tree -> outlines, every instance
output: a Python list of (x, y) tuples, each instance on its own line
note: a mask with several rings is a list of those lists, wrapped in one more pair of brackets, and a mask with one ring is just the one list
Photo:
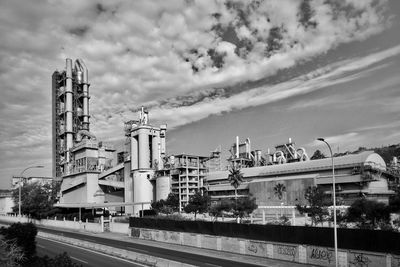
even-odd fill
[(219, 216), (222, 216), (223, 212), (230, 212), (233, 208), (233, 204), (231, 200), (230, 200), (225, 199), (220, 202), (212, 206), (211, 205), (210, 212), (209, 210), (210, 215), (214, 216), (214, 220), (216, 221)]
[(243, 175), (241, 172), (240, 168), (234, 165), (229, 170), (230, 172), (228, 176), (228, 180), (235, 190), (235, 202), (237, 202), (237, 189), (239, 186), (243, 181)]
[(153, 210), (157, 213), (171, 214), (172, 213), (178, 211), (179, 207), (179, 196), (176, 194), (170, 193), (165, 201), (163, 199), (152, 203), (151, 206)]
[(397, 193), (395, 195), (391, 196), (390, 195), (389, 202), (389, 206), (391, 210), (391, 212), (396, 213), (400, 211), (400, 188), (398, 187), (393, 190)]
[(385, 224), (389, 224), (390, 220), (390, 210), (389, 206), (384, 203), (379, 202), (371, 200), (363, 199), (359, 199), (354, 202), (347, 210), (347, 220), (351, 222), (356, 222), (360, 228), (371, 228), (373, 229), (380, 225)]
[[(24, 184), (21, 188), (21, 214), (29, 214), (33, 218), (39, 219), (43, 218), (45, 214), (51, 210), (53, 206), (57, 199), (57, 195), (56, 184), (46, 184), (42, 185), (38, 182), (33, 183), (28, 183)], [(13, 191), (12, 196), (13, 199), (16, 204), (13, 208), (13, 212), (18, 212), (19, 194), (19, 190), (18, 188)]]
[(172, 208), (173, 211), (178, 211), (179, 207), (179, 198), (178, 194), (170, 193), (169, 194), (166, 200), (166, 205), (167, 205)]
[(195, 214), (195, 218), (196, 220), (197, 213), (203, 213), (207, 211), (208, 209), (208, 205), (210, 201), (210, 197), (207, 195), (206, 194), (202, 195), (200, 191), (196, 191), (196, 193), (192, 196), (190, 197), (189, 202), (184, 208), (184, 211), (187, 213), (193, 213)]
[(315, 186), (310, 187), (306, 189), (305, 195), (305, 199), (308, 201), (309, 205), (307, 206), (296, 205), (296, 209), (302, 214), (306, 213), (311, 217), (312, 225), (317, 225), (318, 223), (322, 223), (327, 215), (328, 217), (328, 212), (326, 207), (328, 203), (326, 198), (325, 195), (321, 189)]
[(274, 195), (278, 197), (279, 200), (281, 200), (283, 196), (283, 193), (286, 192), (286, 188), (284, 184), (279, 183), (274, 186)]
[(242, 220), (243, 217), (247, 217), (258, 207), (256, 203), (256, 199), (247, 196), (247, 197), (240, 198), (235, 205), (234, 214)]
[(323, 159), (327, 157), (319, 150), (316, 150), (313, 155), (312, 155), (310, 159), (313, 160), (319, 159)]

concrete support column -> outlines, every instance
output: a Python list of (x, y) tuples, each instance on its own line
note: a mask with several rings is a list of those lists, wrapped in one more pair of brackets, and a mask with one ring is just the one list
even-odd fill
[(139, 163), (139, 169), (149, 169), (150, 167), (150, 156), (149, 137), (149, 130), (145, 128), (144, 129), (140, 129), (138, 130), (139, 154), (139, 159), (138, 157)]
[(295, 226), (296, 224), (295, 209), (292, 209), (292, 225)]
[[(124, 193), (124, 201), (125, 203), (129, 202), (133, 202), (133, 180), (131, 174), (130, 164), (129, 162), (125, 162), (124, 165), (124, 184), (125, 188)], [(133, 207), (131, 206), (125, 206), (125, 214), (133, 214)]]
[(262, 212), (262, 223), (263, 225), (266, 224), (266, 220), (265, 209), (263, 209)]
[(138, 139), (137, 141), (138, 136), (135, 136), (131, 135), (130, 142), (131, 166), (131, 170), (137, 170), (139, 167), (138, 162), (139, 154), (138, 143)]
[(307, 263), (307, 251), (305, 246), (300, 246), (302, 245), (298, 246), (299, 256), (299, 262), (301, 263), (305, 263), (303, 264)]
[[(134, 171), (133, 174), (133, 202), (137, 203), (144, 202), (152, 202), (153, 200), (153, 186), (150, 181), (149, 179), (154, 173), (151, 171)], [(133, 210), (134, 216), (139, 216), (139, 211), (143, 209), (148, 209), (150, 208), (150, 204), (146, 204), (142, 205), (138, 205), (134, 205)]]
[(159, 170), (160, 168), (160, 163), (161, 159), (160, 154), (160, 141), (159, 132), (156, 132), (154, 136), (152, 138), (152, 161), (153, 159), (152, 166), (153, 168), (158, 167), (155, 169)]
[(347, 267), (348, 265), (347, 252), (341, 251), (339, 251), (338, 254), (338, 266), (341, 267)]

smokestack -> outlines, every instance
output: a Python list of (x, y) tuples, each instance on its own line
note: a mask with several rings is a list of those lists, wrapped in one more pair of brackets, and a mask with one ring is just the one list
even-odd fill
[(166, 135), (167, 125), (165, 124), (160, 126), (160, 164), (159, 162), (160, 169), (164, 169), (163, 160), (166, 155)]
[(236, 136), (236, 158), (239, 158), (239, 136)]
[[(88, 80), (88, 70), (82, 59), (77, 59), (75, 63), (77, 67), (78, 65), (79, 71), (76, 71), (82, 73), (82, 78), (81, 82), (83, 85), (83, 117), (82, 128), (85, 130), (89, 131), (89, 94), (88, 89), (89, 85)], [(79, 79), (79, 74), (78, 76), (78, 81)]]

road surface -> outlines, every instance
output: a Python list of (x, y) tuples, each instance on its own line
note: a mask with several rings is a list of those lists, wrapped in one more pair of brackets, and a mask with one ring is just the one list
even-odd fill
[(138, 264), (122, 259), (86, 249), (52, 240), (41, 238), (38, 235), (36, 239), (37, 243), (37, 255), (42, 257), (46, 255), (52, 258), (66, 251), (74, 262), (80, 264), (85, 267), (127, 267), (138, 266), (142, 267), (143, 265)]
[[(242, 261), (240, 262), (234, 260), (241, 255), (232, 255), (233, 259), (225, 258), (216, 255), (212, 256), (201, 254), (192, 253), (189, 251), (171, 249), (166, 242), (165, 247), (152, 246), (121, 240), (112, 239), (104, 237), (102, 237), (100, 233), (98, 236), (88, 235), (77, 232), (72, 232), (68, 230), (64, 231), (61, 229), (48, 228), (37, 226), (38, 231), (59, 235), (113, 247), (162, 258), (197, 266), (210, 267), (225, 267), (237, 266), (250, 267), (261, 266)], [(304, 267), (304, 264), (293, 262), (264, 258), (262, 261), (262, 266), (275, 267)], [(103, 266), (98, 263), (91, 262), (96, 260), (100, 256), (95, 257), (96, 259), (88, 259), (78, 256), (89, 252), (85, 251), (80, 254), (71, 255), (83, 262), (76, 260), (74, 261), (80, 263), (84, 266)], [(123, 265), (119, 263), (116, 265), (109, 264), (104, 266), (135, 266), (136, 265), (130, 265), (126, 262), (124, 263), (129, 265)], [(49, 249), (46, 244), (38, 243), (45, 248), (37, 247), (38, 251), (41, 249)], [(61, 248), (56, 248), (56, 253), (51, 255), (61, 254), (62, 250)], [(104, 261), (100, 261), (101, 264)]]
[[(187, 252), (168, 249), (168, 244), (165, 244), (165, 248), (156, 247), (119, 240), (110, 239), (97, 236), (86, 235), (81, 233), (71, 232), (46, 228), (38, 227), (38, 230), (44, 232), (61, 235), (68, 237), (100, 244), (136, 252), (162, 258), (198, 266), (211, 267), (224, 266), (229, 267), (236, 266), (251, 267), (260, 266), (247, 263), (240, 263), (231, 260), (200, 255)], [(285, 265), (273, 264), (265, 266), (293, 266), (292, 265)]]

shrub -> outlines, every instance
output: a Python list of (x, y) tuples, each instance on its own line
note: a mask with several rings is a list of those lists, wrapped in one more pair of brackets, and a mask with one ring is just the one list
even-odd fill
[(43, 266), (50, 267), (79, 267), (83, 265), (75, 263), (74, 263), (69, 255), (65, 252), (64, 253), (57, 255), (53, 258), (49, 258), (48, 256), (40, 257), (36, 257), (29, 263), (29, 267), (45, 267)]
[(37, 234), (37, 229), (35, 225), (31, 223), (15, 223), (6, 228), (2, 228), (1, 231), (6, 241), (10, 241), (15, 240), (15, 245), (21, 248), (24, 255), (24, 259), (20, 262), (23, 264), (30, 261), (36, 254), (36, 243), (35, 238)]
[(390, 221), (390, 209), (388, 205), (375, 201), (365, 199), (361, 199), (355, 201), (349, 208), (347, 214), (347, 219), (348, 221), (357, 223), (357, 226), (361, 228), (371, 229), (378, 228), (382, 228), (382, 224), (388, 224)]

